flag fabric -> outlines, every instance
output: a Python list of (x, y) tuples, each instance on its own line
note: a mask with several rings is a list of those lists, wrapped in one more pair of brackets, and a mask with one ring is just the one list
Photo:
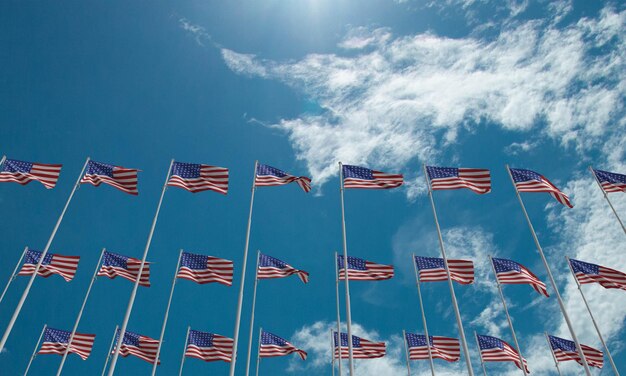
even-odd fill
[(185, 355), (187, 357), (193, 357), (208, 362), (221, 360), (227, 362), (231, 362), (234, 340), (223, 336), (211, 333), (198, 331), (194, 330), (190, 330), (189, 333)]
[[(432, 358), (442, 359), (451, 362), (457, 362), (460, 358), (460, 344), (458, 339), (438, 336), (429, 336), (429, 345)], [(409, 353), (409, 359), (414, 360), (418, 360), (429, 359), (428, 348), (425, 335), (409, 333), (407, 332), (405, 337)]]
[(276, 168), (262, 164), (258, 164), (255, 176), (255, 186), (274, 186), (283, 185), (295, 182), (299, 185), (301, 189), (308, 193), (311, 189), (311, 178), (304, 176), (296, 177)]
[(284, 339), (266, 331), (262, 331), (259, 352), (259, 357), (271, 357), (284, 356), (295, 352), (300, 356), (302, 360), (306, 360), (307, 356), (306, 352), (296, 347)]
[[(42, 262), (37, 274), (45, 278), (55, 274), (62, 276), (67, 282), (71, 281), (75, 276), (80, 258), (79, 256), (65, 256), (51, 253), (47, 253)], [(41, 258), (42, 252), (28, 249), (22, 267), (18, 273), (18, 275), (32, 275), (34, 272), (38, 263)]]
[[(353, 359), (367, 359), (380, 358), (386, 356), (386, 344), (383, 342), (373, 342), (353, 335), (352, 337)], [(341, 332), (341, 359), (348, 359), (349, 355), (348, 334)], [(334, 332), (334, 357), (339, 358), (338, 339), (337, 332)]]
[(348, 165), (342, 165), (343, 179), (343, 184), (344, 188), (379, 189), (388, 189), (400, 187), (403, 183), (403, 174), (392, 174), (371, 170), (363, 167)]
[(489, 193), (491, 190), (491, 182), (490, 171), (486, 169), (462, 168), (425, 166), (429, 177), (432, 190), (451, 190), (465, 188), (469, 189), (476, 193), (481, 194)]
[(309, 277), (309, 273), (305, 271), (293, 268), (293, 267), (278, 259), (264, 254), (259, 254), (259, 265), (257, 275), (257, 279), (262, 279), (281, 278), (296, 274), (304, 283), (308, 283)]
[(573, 208), (568, 196), (560, 190), (545, 177), (531, 170), (525, 169), (521, 169), (509, 168), (511, 174), (515, 183), (516, 188), (520, 192), (547, 192), (560, 203), (569, 207)]
[[(484, 335), (477, 335), (480, 351), (481, 358), (483, 362), (490, 362), (511, 361), (515, 363), (517, 367), (521, 369), (520, 357), (518, 352), (506, 342), (498, 338)], [(526, 372), (529, 372), (526, 359), (523, 359), (523, 361)]]
[[(119, 353), (122, 357), (126, 357), (132, 355), (153, 364), (156, 359), (159, 341), (155, 339), (128, 331), (126, 331), (123, 338)], [(120, 329), (118, 329), (114, 343), (116, 347), (112, 351), (112, 355), (115, 351), (119, 338)], [(160, 359), (157, 363), (160, 364)]]
[(134, 195), (138, 195), (137, 185), (138, 179), (138, 169), (130, 169), (119, 166), (97, 162), (90, 160), (87, 167), (87, 170), (80, 182), (81, 184), (88, 183), (97, 186), (103, 183), (110, 185), (124, 192)]
[[(113, 279), (119, 276), (129, 280), (135, 282), (139, 274), (139, 270), (141, 266), (141, 260), (117, 254), (105, 250), (103, 257), (102, 265), (96, 276), (105, 276)], [(146, 262), (143, 269), (139, 283), (141, 286), (150, 287), (150, 264)]]
[(233, 273), (234, 269), (232, 261), (214, 257), (183, 252), (181, 258), (179, 270), (177, 274), (177, 278), (187, 279), (195, 282), (201, 284), (217, 282), (231, 287), (233, 280)]
[[(384, 265), (375, 263), (359, 258), (348, 256), (348, 276), (350, 280), (361, 280), (365, 281), (378, 280), (386, 280), (392, 278), (394, 275), (394, 269), (392, 265)], [(339, 280), (345, 280), (344, 259), (342, 255), (337, 255), (337, 263), (339, 270)]]
[(524, 266), (518, 263), (508, 259), (496, 258), (491, 258), (496, 272), (496, 277), (501, 284), (528, 284), (539, 293), (547, 297), (549, 296), (545, 285), (537, 276)]
[[(415, 262), (418, 270), (420, 282), (426, 282), (447, 281), (447, 274), (445, 269), (444, 260), (441, 258), (415, 256)], [(448, 265), (451, 279), (461, 284), (471, 284), (474, 280), (474, 269), (473, 262), (469, 260), (464, 260), (448, 259)]]
[[(573, 360), (582, 365), (583, 364), (576, 346), (575, 342), (550, 335), (548, 336), (551, 348), (558, 362), (569, 361)], [(582, 350), (588, 365), (599, 368), (602, 368), (603, 364), (603, 352), (586, 345), (581, 344)]]
[(569, 259), (576, 278), (580, 284), (598, 283), (605, 288), (610, 289), (619, 289), (626, 290), (626, 273), (594, 264), (588, 263), (573, 259)]
[(602, 188), (606, 193), (619, 192), (626, 192), (626, 175), (616, 173), (593, 169), (593, 171), (600, 184)]
[[(38, 354), (53, 354), (64, 355), (68, 345), (71, 335), (71, 331), (60, 330), (47, 327), (45, 330), (42, 344)], [(69, 349), (69, 353), (74, 353), (80, 356), (84, 361), (88, 358), (91, 352), (96, 336), (93, 334), (84, 334), (76, 332)]]
[(228, 193), (229, 171), (227, 168), (211, 166), (209, 165), (188, 163), (178, 162), (174, 162), (172, 166), (170, 177), (167, 184), (169, 186), (174, 186), (182, 188), (193, 193), (210, 190), (224, 194)]
[(37, 181), (44, 185), (45, 188), (50, 189), (54, 188), (58, 180), (62, 166), (61, 164), (46, 164), (22, 161), (10, 159), (6, 159), (0, 167), (0, 182), (14, 182), (22, 185), (26, 185), (31, 181)]

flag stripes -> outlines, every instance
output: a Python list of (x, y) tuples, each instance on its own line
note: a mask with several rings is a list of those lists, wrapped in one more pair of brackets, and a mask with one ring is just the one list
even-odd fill
[(303, 283), (308, 283), (309, 277), (309, 273), (305, 271), (293, 268), (293, 267), (278, 259), (264, 254), (259, 254), (259, 265), (257, 275), (257, 279), (267, 279), (288, 277), (295, 274), (301, 279)]
[[(53, 354), (64, 355), (67, 348), (71, 335), (71, 331), (67, 331), (50, 328), (46, 328), (44, 335), (44, 339), (38, 354)], [(89, 356), (93, 347), (96, 335), (90, 334), (84, 334), (76, 332), (75, 334), (68, 352), (77, 354), (85, 361)]]
[[(149, 337), (126, 331), (119, 352), (122, 357), (127, 357), (131, 355), (135, 356), (143, 360), (153, 364), (156, 359), (159, 341)], [(115, 342), (117, 347), (120, 330), (118, 329)], [(115, 348), (111, 353), (115, 353)], [(158, 363), (160, 364), (160, 359)]]
[[(441, 258), (415, 256), (415, 262), (418, 270), (420, 282), (429, 282), (446, 281), (448, 277), (445, 269), (444, 260)], [(451, 279), (461, 284), (471, 284), (474, 280), (474, 270), (473, 261), (465, 260), (447, 259)]]
[[(498, 338), (484, 335), (477, 335), (480, 351), (482, 361), (487, 362), (511, 361), (515, 363), (517, 367), (521, 369), (520, 357), (518, 352), (506, 342)], [(523, 359), (523, 361), (526, 372), (529, 372), (526, 359)]]
[[(135, 282), (138, 277), (141, 264), (141, 260), (105, 251), (103, 257), (103, 262), (101, 267), (96, 276), (105, 276), (111, 279), (113, 279), (119, 276), (129, 280)], [(147, 287), (150, 287), (150, 263), (146, 262), (142, 271), (139, 285)]]
[(588, 263), (573, 259), (570, 259), (570, 264), (577, 280), (581, 284), (598, 283), (605, 288), (610, 289), (619, 289), (626, 290), (626, 274), (622, 272), (609, 268), (594, 264)]
[[(352, 335), (353, 359), (367, 359), (380, 358), (386, 356), (386, 344), (383, 342), (374, 342)], [(348, 359), (349, 357), (348, 334), (341, 332), (341, 359)], [(337, 359), (339, 355), (337, 332), (333, 332), (334, 338), (334, 357)]]
[(234, 267), (232, 261), (215, 257), (183, 252), (179, 270), (177, 274), (177, 278), (187, 279), (195, 282), (199, 284), (203, 284), (217, 282), (231, 287), (233, 281)]
[[(457, 362), (460, 358), (460, 344), (459, 339), (439, 336), (429, 336), (430, 351), (432, 358), (441, 359), (450, 362)], [(429, 353), (425, 335), (415, 334), (406, 332), (406, 340), (409, 351), (409, 359), (414, 360), (420, 360), (429, 359)]]
[(466, 188), (471, 190), (476, 193), (481, 194), (489, 193), (491, 190), (491, 182), (490, 171), (486, 169), (464, 168), (441, 167), (425, 166), (430, 179), (431, 187), (434, 190), (452, 190)]
[[(582, 360), (575, 344), (573, 341), (568, 340), (550, 335), (548, 335), (549, 341), (553, 352), (558, 362), (569, 361), (575, 361), (582, 365)], [(580, 344), (584, 355), (588, 365), (599, 368), (602, 368), (603, 364), (603, 352), (586, 345)]]
[(210, 190), (224, 194), (228, 193), (229, 171), (227, 168), (213, 166), (202, 164), (197, 164), (178, 162), (174, 162), (172, 166), (171, 175), (168, 181), (167, 185), (182, 188), (193, 193)]
[(102, 183), (110, 185), (124, 192), (134, 195), (138, 195), (137, 185), (138, 179), (138, 169), (130, 169), (118, 166), (97, 162), (90, 160), (87, 167), (87, 171), (79, 183), (83, 184), (88, 183), (97, 187), (101, 185)]
[(501, 284), (530, 284), (532, 288), (539, 293), (547, 297), (549, 296), (547, 291), (546, 284), (539, 280), (537, 276), (524, 266), (511, 260), (498, 258), (491, 258), (496, 272), (496, 277)]
[[(74, 278), (80, 258), (79, 256), (66, 256), (55, 254), (47, 253), (43, 260), (37, 273), (40, 276), (47, 278), (54, 274), (60, 275), (68, 282)], [(37, 264), (41, 258), (42, 252), (32, 250), (28, 250), (25, 257), (24, 263), (18, 274), (22, 276), (31, 275), (35, 272)]]
[[(394, 269), (392, 265), (388, 265), (378, 264), (359, 258), (348, 256), (348, 276), (350, 280), (361, 281), (384, 280), (391, 279), (394, 275)], [(338, 255), (337, 260), (339, 271), (339, 280), (345, 280), (344, 259), (342, 255)]]
[(307, 356), (306, 352), (296, 347), (284, 339), (266, 331), (261, 331), (261, 341), (259, 351), (259, 357), (275, 357), (288, 355), (295, 352), (300, 356), (302, 360), (306, 360)]
[(560, 203), (569, 207), (573, 208), (568, 196), (560, 190), (545, 177), (531, 170), (509, 168), (511, 175), (513, 178), (516, 187), (519, 192), (547, 192)]
[(208, 362), (221, 360), (226, 362), (230, 362), (232, 358), (232, 353), (234, 340), (223, 336), (211, 333), (198, 331), (194, 330), (190, 330), (188, 338), (188, 342), (185, 354), (186, 357), (191, 357), (203, 360)]
[(25, 185), (32, 181), (39, 181), (46, 189), (50, 189), (54, 188), (58, 180), (62, 166), (61, 164), (46, 164), (6, 159), (0, 168), (0, 182), (14, 182), (23, 185)]
[(283, 185), (295, 182), (299, 185), (302, 190), (308, 193), (311, 189), (311, 178), (304, 176), (296, 177), (274, 167), (258, 163), (256, 172), (254, 185), (258, 187), (261, 186), (276, 186)]
[(606, 193), (621, 192), (626, 192), (626, 175), (605, 171), (593, 169), (593, 172), (600, 183), (601, 187)]
[(378, 171), (368, 169), (363, 167), (347, 165), (342, 165), (343, 179), (343, 187), (347, 189), (357, 188), (364, 189), (388, 189), (400, 187), (403, 183), (403, 174), (390, 174)]

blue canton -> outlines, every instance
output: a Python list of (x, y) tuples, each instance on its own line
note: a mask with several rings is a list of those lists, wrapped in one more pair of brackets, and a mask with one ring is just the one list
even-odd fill
[(590, 275), (590, 274), (594, 274), (599, 275), (599, 266), (597, 265), (584, 262), (572, 259), (570, 259), (570, 263), (575, 273), (577, 272)]
[(259, 262), (259, 266), (262, 267), (273, 267), (281, 269), (283, 269), (287, 268), (287, 264), (280, 260), (273, 257), (267, 255), (261, 254), (260, 257)]
[(208, 265), (208, 256), (201, 255), (183, 252), (181, 259), (181, 267), (186, 267), (190, 269), (196, 270), (200, 270), (207, 269)]
[(264, 345), (269, 345), (286, 346), (288, 345), (286, 340), (271, 333), (263, 331), (261, 337), (261, 344)]
[(279, 177), (284, 177), (289, 175), (286, 173), (276, 168), (266, 165), (262, 164), (258, 164), (257, 169), (257, 175), (260, 176), (264, 176), (269, 175)]
[(65, 343), (69, 343), (69, 339), (71, 335), (71, 332), (67, 331), (50, 328), (47, 328), (45, 333), (44, 336), (44, 342), (62, 343), (67, 344)]
[(197, 164), (178, 162), (174, 162), (172, 169), (172, 175), (176, 175), (181, 177), (181, 178), (185, 179), (200, 178), (201, 165)]
[[(366, 260), (349, 256), (348, 257), (348, 269), (357, 270), (367, 270), (366, 264)], [(338, 265), (339, 269), (343, 269), (344, 265), (343, 256), (338, 256)]]
[(572, 352), (577, 352), (577, 350), (574, 342), (557, 337), (551, 336), (550, 334), (549, 338), (552, 349), (556, 350), (560, 349), (561, 350)]
[(103, 259), (103, 266), (107, 266), (118, 267), (125, 269), (128, 269), (127, 263), (129, 258), (128, 257), (106, 251), (105, 252)]
[[(42, 252), (37, 251), (33, 250), (28, 250), (26, 256), (25, 264), (37, 264), (41, 258)], [(47, 253), (43, 260), (42, 265), (49, 265), (51, 262), (54, 255), (50, 253)]]
[(2, 172), (11, 172), (28, 173), (32, 170), (33, 163), (22, 161), (6, 159), (2, 167)]
[(504, 346), (503, 342), (499, 339), (491, 336), (479, 335), (478, 336), (478, 340), (480, 349), (482, 350), (486, 349), (497, 348), (504, 349)]
[(343, 165), (342, 167), (344, 179), (349, 178), (353, 178), (367, 180), (374, 180), (373, 171), (369, 169), (363, 167), (347, 165)]
[(518, 263), (515, 262), (507, 259), (493, 258), (493, 263), (497, 274), (498, 273), (512, 271), (522, 272), (521, 271), (521, 269)]
[(188, 343), (190, 345), (195, 345), (199, 347), (213, 347), (214, 334), (210, 333), (193, 330), (190, 330), (189, 334)]
[(518, 169), (510, 168), (511, 174), (515, 182), (523, 182), (533, 180), (537, 181), (541, 181), (543, 180), (541, 176), (537, 173), (531, 170), (523, 169)]
[(427, 257), (415, 256), (415, 260), (418, 270), (431, 269), (445, 269), (444, 267), (444, 263), (442, 258), (437, 258)]
[[(342, 332), (341, 335), (341, 347), (347, 347), (348, 345), (348, 337), (347, 333)], [(357, 348), (361, 347), (360, 338), (356, 336), (352, 335), (352, 344), (353, 348)], [(337, 346), (337, 332), (334, 332), (334, 344), (336, 348)]]
[[(409, 347), (417, 347), (426, 346), (426, 336), (420, 334), (406, 333), (406, 337)], [(429, 335), (429, 343), (432, 348), (433, 345), (433, 337)]]
[(600, 170), (594, 170), (595, 173), (598, 178), (601, 182), (604, 181), (611, 183), (617, 183), (626, 184), (626, 175), (618, 174)]
[(108, 164), (93, 161), (89, 161), (86, 174), (91, 175), (98, 175), (107, 176), (113, 178), (113, 170), (115, 166)]
[(437, 167), (427, 166), (426, 168), (429, 176), (431, 180), (434, 179), (440, 178), (459, 177), (459, 168), (443, 167)]
[[(132, 332), (126, 331), (124, 335), (123, 341), (122, 344), (124, 345), (128, 345), (138, 347), (140, 346), (140, 335)], [(116, 336), (116, 338), (114, 342), (117, 343), (119, 338), (120, 329), (118, 329)]]

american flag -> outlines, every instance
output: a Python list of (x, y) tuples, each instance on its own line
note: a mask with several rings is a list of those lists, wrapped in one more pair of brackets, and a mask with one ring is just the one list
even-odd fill
[[(353, 335), (352, 337), (353, 359), (367, 359), (380, 358), (386, 356), (386, 344), (383, 342), (373, 342)], [(341, 332), (341, 359), (349, 359), (348, 334)], [(334, 357), (339, 358), (338, 339), (337, 332), (334, 332)]]
[(439, 167), (427, 166), (426, 168), (430, 179), (432, 190), (449, 190), (467, 188), (478, 194), (484, 194), (491, 192), (491, 182), (490, 171), (486, 169), (463, 168), (443, 167)]
[(547, 192), (560, 203), (569, 207), (573, 208), (568, 196), (561, 191), (545, 177), (532, 170), (509, 168), (510, 171), (518, 191), (521, 192)]
[[(38, 353), (41, 354), (53, 354), (64, 355), (68, 345), (71, 335), (71, 331), (60, 330), (47, 327), (45, 331), (42, 345)], [(69, 349), (69, 353), (75, 353), (85, 360), (89, 357), (96, 337), (94, 334), (84, 334), (76, 332)]]
[[(141, 260), (138, 259), (117, 254), (105, 250), (103, 257), (102, 265), (96, 276), (105, 276), (113, 279), (118, 276), (129, 280), (135, 282), (139, 274), (139, 270), (141, 265)], [(150, 283), (149, 279), (150, 275), (150, 264), (146, 262), (143, 269), (139, 284), (143, 286), (149, 287)]]
[(93, 161), (90, 160), (87, 167), (87, 171), (79, 183), (88, 183), (97, 186), (103, 183), (110, 185), (124, 192), (134, 195), (138, 195), (137, 185), (138, 179), (138, 169), (131, 169)]
[[(374, 280), (386, 280), (392, 278), (394, 275), (394, 269), (392, 265), (384, 265), (375, 263), (359, 258), (348, 256), (348, 276), (350, 280), (363, 280), (367, 281)], [(343, 256), (339, 255), (337, 257), (337, 262), (339, 270), (339, 280), (345, 280), (344, 260)]]
[[(438, 336), (429, 336), (429, 341), (432, 358), (436, 358), (445, 360), (449, 362), (454, 362), (460, 360), (460, 344), (458, 339)], [(421, 360), (429, 358), (428, 349), (425, 335), (409, 333), (407, 331), (406, 336), (406, 340), (409, 351), (409, 359), (414, 360)]]
[(190, 329), (187, 341), (187, 346), (185, 356), (197, 358), (208, 362), (220, 360), (227, 362), (231, 362), (232, 356), (232, 352), (234, 340), (223, 336), (211, 333), (198, 331)]
[(283, 185), (295, 182), (306, 192), (311, 191), (311, 178), (304, 176), (297, 177), (286, 173), (276, 168), (262, 164), (258, 164), (255, 179), (255, 186), (274, 186)]
[[(133, 355), (152, 364), (153, 364), (156, 359), (159, 341), (155, 339), (128, 331), (126, 331), (123, 338), (119, 353), (122, 357), (126, 357), (130, 355)], [(119, 338), (120, 329), (118, 329), (114, 343), (117, 345)], [(116, 348), (111, 352), (114, 353)], [(160, 365), (160, 360), (158, 362)]]
[(207, 165), (178, 162), (174, 162), (172, 166), (171, 174), (167, 184), (169, 186), (174, 186), (182, 188), (194, 193), (208, 190), (212, 190), (220, 193), (227, 194), (229, 178), (229, 170), (226, 168)]
[(44, 185), (45, 188), (50, 189), (54, 188), (58, 180), (62, 166), (59, 164), (45, 164), (8, 159), (7, 158), (0, 168), (0, 182), (14, 182), (25, 185), (34, 180), (39, 182)]
[(262, 279), (281, 278), (296, 274), (304, 283), (308, 283), (309, 277), (309, 273), (305, 271), (293, 268), (293, 267), (278, 259), (264, 254), (259, 254), (259, 266), (257, 276), (258, 279)]
[(537, 276), (524, 266), (518, 263), (508, 259), (496, 258), (491, 258), (496, 272), (496, 277), (501, 284), (528, 284), (539, 293), (547, 297), (549, 296), (545, 285)]
[(307, 357), (307, 353), (304, 351), (296, 347), (289, 342), (284, 339), (266, 331), (261, 331), (261, 339), (259, 353), (259, 357), (272, 357), (283, 356), (296, 352), (304, 361)]
[(233, 279), (233, 262), (229, 260), (208, 256), (183, 252), (181, 258), (180, 267), (176, 277), (190, 280), (200, 284), (203, 284), (215, 282), (231, 286)]
[[(569, 361), (573, 360), (582, 365), (582, 361), (576, 347), (575, 342), (550, 335), (548, 336), (551, 348), (558, 362)], [(581, 344), (582, 350), (588, 365), (599, 368), (602, 368), (603, 364), (603, 352), (586, 345)]]
[[(47, 253), (42, 262), (37, 274), (46, 278), (54, 274), (57, 274), (61, 276), (68, 282), (72, 280), (76, 273), (80, 257), (78, 256), (66, 256), (55, 254)], [(42, 252), (32, 250), (28, 250), (25, 256), (24, 264), (18, 273), (18, 275), (32, 275), (34, 272), (38, 263), (41, 258)]]
[[(415, 261), (419, 275), (420, 282), (426, 282), (447, 281), (447, 275), (444, 264), (444, 260), (441, 258), (415, 256)], [(464, 260), (448, 259), (448, 265), (451, 279), (461, 284), (471, 284), (474, 280), (474, 271), (473, 262), (469, 260)]]
[(607, 193), (616, 192), (626, 192), (626, 175), (616, 173), (593, 169), (594, 173), (601, 185), (603, 190)]
[(392, 174), (371, 170), (363, 167), (348, 165), (342, 165), (343, 179), (344, 188), (383, 189), (389, 189), (399, 187), (403, 184), (403, 174)]
[[(520, 357), (517, 351), (507, 343), (499, 338), (483, 335), (477, 335), (480, 351), (481, 358), (483, 362), (490, 362), (511, 361), (515, 363), (517, 367), (521, 369)], [(526, 359), (523, 359), (524, 365), (526, 372), (529, 372)]]
[(594, 264), (588, 263), (573, 259), (570, 259), (570, 264), (579, 283), (582, 284), (598, 283), (602, 286), (608, 289), (619, 289), (626, 290), (626, 274), (619, 271)]

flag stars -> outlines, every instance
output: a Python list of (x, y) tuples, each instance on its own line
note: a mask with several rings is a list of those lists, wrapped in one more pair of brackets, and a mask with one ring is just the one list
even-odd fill
[(113, 178), (113, 174), (114, 166), (112, 165), (99, 162), (91, 161), (90, 159), (88, 166), (86, 175), (102, 175), (107, 176)]
[(183, 253), (181, 261), (181, 266), (196, 270), (206, 269), (208, 264), (208, 256), (201, 255), (184, 252)]
[(172, 169), (172, 175), (176, 175), (182, 178), (186, 179), (195, 178), (199, 178), (201, 173), (201, 165), (197, 164), (178, 162), (174, 162)]
[(418, 270), (429, 269), (444, 269), (444, 263), (442, 258), (435, 258), (427, 257), (415, 256), (415, 260), (418, 268)]
[(510, 168), (510, 171), (513, 178), (515, 182), (522, 182), (532, 180), (539, 181), (543, 181), (542, 176), (535, 172), (530, 170), (524, 169), (518, 169)]
[(103, 266), (107, 266), (118, 267), (125, 269), (129, 269), (127, 264), (129, 259), (129, 257), (124, 256), (105, 251), (105, 253), (103, 259)]
[(501, 340), (497, 338), (489, 336), (478, 335), (478, 339), (479, 343), (481, 349), (498, 348), (502, 349), (505, 347), (504, 346)]
[(510, 271), (514, 271), (521, 272), (521, 269), (518, 263), (515, 262), (510, 260), (504, 259), (493, 258), (494, 267), (495, 267), (497, 273), (505, 272)]
[(599, 271), (599, 266), (597, 265), (592, 264), (572, 259), (570, 259), (570, 263), (575, 273), (592, 274), (600, 274)]
[(434, 179), (454, 177), (459, 177), (459, 169), (451, 167), (437, 167), (427, 166), (427, 171), (429, 176), (431, 180)]
[(288, 267), (287, 264), (282, 261), (275, 258), (267, 255), (261, 254), (260, 257), (259, 263), (259, 267), (275, 267), (280, 269), (284, 269)]
[(7, 159), (3, 165), (2, 167), (2, 171), (13, 172), (29, 173), (31, 170), (33, 166), (33, 164), (29, 162), (24, 161), (12, 160)]
[(210, 333), (191, 330), (189, 336), (189, 344), (196, 345), (200, 347), (213, 347), (214, 334)]
[(369, 169), (363, 167), (347, 165), (343, 165), (343, 172), (344, 178), (352, 178), (368, 180), (374, 180), (373, 171)]
[(257, 175), (263, 176), (265, 175), (269, 175), (279, 177), (284, 177), (289, 175), (285, 173), (285, 172), (274, 167), (262, 164), (257, 165)]

